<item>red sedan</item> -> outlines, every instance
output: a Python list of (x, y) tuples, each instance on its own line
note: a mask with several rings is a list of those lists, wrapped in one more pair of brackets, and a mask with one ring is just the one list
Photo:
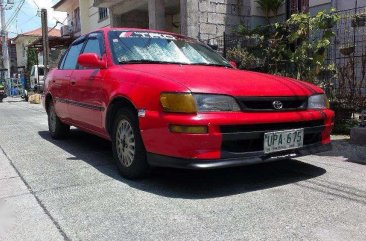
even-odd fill
[(141, 177), (153, 166), (199, 169), (235, 166), (266, 162), (324, 151), (331, 149), (330, 136), (333, 125), (334, 114), (329, 108), (329, 104), (323, 90), (311, 84), (292, 79), (271, 75), (238, 70), (222, 57), (207, 46), (193, 39), (170, 33), (137, 29), (115, 29), (105, 28), (78, 38), (65, 53), (57, 68), (50, 71), (46, 79), (44, 105), (48, 114), (49, 130), (52, 137), (57, 139), (69, 135), (70, 126), (75, 126), (82, 130), (112, 141), (114, 158), (122, 175), (131, 178)]

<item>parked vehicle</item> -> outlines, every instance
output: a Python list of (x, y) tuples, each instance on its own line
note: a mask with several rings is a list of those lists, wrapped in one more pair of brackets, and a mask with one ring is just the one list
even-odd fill
[(151, 166), (203, 169), (245, 165), (266, 162), (324, 151), (331, 148), (330, 134), (333, 126), (334, 113), (330, 110), (327, 98), (320, 88), (311, 84), (292, 79), (259, 73), (237, 70), (226, 60), (207, 46), (193, 39), (171, 33), (134, 29), (113, 29), (105, 28), (76, 39), (62, 58), (57, 68), (50, 71), (46, 79), (44, 105), (48, 114), (49, 131), (52, 137), (57, 139), (67, 136), (72, 126), (112, 141), (113, 153), (118, 167), (123, 176), (130, 178), (140, 177), (147, 173)]
[(7, 97), (5, 90), (5, 88), (3, 84), (1, 82), (0, 85), (0, 102), (3, 102), (3, 99)]
[(44, 65), (34, 65), (33, 67), (32, 65), (30, 76), (30, 89), (33, 90), (37, 91), (41, 91), (43, 90), (44, 82), (44, 74), (45, 72)]

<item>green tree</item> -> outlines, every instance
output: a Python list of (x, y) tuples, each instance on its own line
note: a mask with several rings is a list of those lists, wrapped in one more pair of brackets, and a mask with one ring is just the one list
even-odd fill
[(27, 53), (27, 63), (25, 72), (25, 76), (27, 81), (27, 86), (29, 86), (30, 76), (30, 71), (31, 73), (32, 66), (36, 65), (38, 61), (38, 57), (37, 52), (36, 50), (32, 48), (28, 48)]

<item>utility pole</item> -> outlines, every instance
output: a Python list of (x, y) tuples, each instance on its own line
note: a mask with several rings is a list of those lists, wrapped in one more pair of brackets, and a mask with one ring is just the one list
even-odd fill
[(7, 44), (8, 38), (7, 36), (8, 34), (6, 30), (5, 13), (5, 9), (6, 5), (5, 0), (0, 0), (0, 5), (1, 25), (1, 30), (2, 50), (2, 56), (4, 68), (7, 69), (6, 75), (5, 76), (6, 78), (10, 78), (10, 63), (9, 59), (8, 42)]
[(43, 54), (43, 62), (45, 69), (45, 75), (48, 73), (49, 69), (49, 46), (48, 29), (47, 14), (47, 10), (43, 8), (42, 10), (41, 8), (41, 14), (42, 32), (42, 36)]

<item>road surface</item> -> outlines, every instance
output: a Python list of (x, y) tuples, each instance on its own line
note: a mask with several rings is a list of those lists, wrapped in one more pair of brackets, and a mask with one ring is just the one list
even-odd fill
[(121, 177), (113, 164), (110, 143), (75, 129), (68, 140), (56, 141), (51, 139), (48, 133), (46, 113), (40, 105), (33, 105), (8, 98), (0, 107), (0, 240), (221, 240), (366, 240), (366, 166), (351, 161), (365, 162), (366, 148), (351, 146), (344, 140), (334, 140), (335, 150), (324, 154), (304, 157), (295, 160), (238, 168), (207, 171), (188, 171), (165, 169), (155, 170), (151, 177), (141, 181), (130, 181)]

